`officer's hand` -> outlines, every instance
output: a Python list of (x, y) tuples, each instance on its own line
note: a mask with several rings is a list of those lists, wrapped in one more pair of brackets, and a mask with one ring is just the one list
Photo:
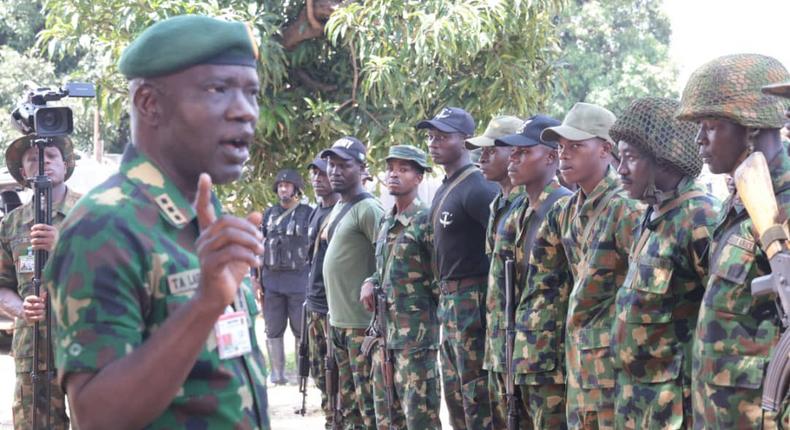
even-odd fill
[(364, 282), (361, 288), (360, 295), (360, 301), (368, 312), (373, 312), (375, 308), (374, 285), (370, 282)]
[(43, 224), (36, 224), (31, 227), (30, 233), (31, 241), (31, 245), (34, 250), (43, 250), (48, 252), (52, 252), (59, 236), (59, 232), (54, 226)]
[(26, 296), (23, 301), (22, 308), (22, 317), (28, 325), (32, 325), (36, 322), (43, 321), (46, 315), (46, 299), (47, 295), (46, 291), (41, 291), (41, 296), (32, 295)]
[(195, 297), (219, 313), (234, 300), (237, 289), (244, 278), (249, 274), (250, 268), (259, 264), (258, 257), (262, 252), (261, 234), (256, 227), (260, 222), (261, 215), (257, 213), (251, 214), (245, 219), (229, 215), (216, 217), (211, 199), (211, 177), (204, 173), (199, 177), (196, 205), (197, 218), (201, 233), (197, 241), (197, 251), (201, 269), (200, 288)]

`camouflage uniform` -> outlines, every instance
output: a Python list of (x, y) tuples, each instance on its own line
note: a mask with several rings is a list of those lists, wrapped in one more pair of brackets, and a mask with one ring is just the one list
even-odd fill
[(317, 312), (307, 310), (308, 314), (307, 319), (307, 329), (309, 340), (308, 346), (310, 366), (310, 374), (321, 394), (321, 408), (325, 416), (325, 429), (331, 429), (334, 416), (329, 404), (328, 395), (326, 388), (326, 364), (325, 359), (327, 352), (327, 341), (326, 332), (328, 325), (327, 315)]
[[(65, 375), (76, 372), (97, 372), (141, 346), (172, 313), (191, 298), (198, 287), (200, 270), (195, 244), (199, 234), (195, 210), (169, 179), (131, 144), (125, 151), (119, 171), (80, 200), (64, 223), (61, 236), (44, 275), (50, 295), (57, 328), (54, 339), (59, 382), (63, 382)], [(252, 351), (240, 357), (220, 360), (214, 335), (210, 334), (187, 379), (168, 407), (146, 428), (227, 428), (268, 429), (266, 378), (265, 362), (256, 341), (254, 326), (258, 312), (250, 284), (247, 278), (241, 285), (235, 307), (249, 315)], [(216, 214), (221, 214), (219, 203), (214, 199)]]
[[(776, 428), (775, 415), (761, 409), (762, 388), (768, 361), (779, 339), (781, 327), (774, 296), (752, 296), (750, 286), (752, 279), (770, 273), (769, 262), (756, 237), (751, 219), (737, 196), (733, 193), (725, 203), (713, 235), (710, 256), (709, 279), (703, 297), (692, 348), (693, 359), (692, 376), (692, 402), (695, 428), (732, 428), (747, 429)], [(757, 54), (737, 54), (718, 58), (702, 66), (694, 72), (684, 90), (677, 118), (688, 121), (698, 121), (704, 118), (722, 118), (745, 127), (756, 129), (779, 129), (784, 122), (785, 103), (781, 99), (761, 93), (761, 85), (785, 81), (790, 78), (786, 69), (775, 59)], [(790, 159), (785, 151), (779, 151), (768, 163), (779, 212), (778, 220), (786, 220), (790, 214)]]
[[(530, 370), (527, 361), (535, 348), (526, 344), (536, 339), (522, 320), (532, 305), (520, 300), (528, 300), (525, 290), (529, 256), (525, 254), (525, 237), (529, 224), (543, 220), (532, 219), (536, 212), (530, 205), (527, 194), (523, 194), (514, 204), (504, 223), (497, 248), (492, 256), (492, 270), (496, 275), (489, 287), (487, 305), (488, 309), (487, 320), (488, 333), (486, 347), (485, 368), (490, 371), (492, 406), (496, 411), (494, 428), (502, 428), (506, 425), (507, 405), (505, 401), (506, 383), (505, 329), (506, 325), (503, 265), (506, 258), (513, 258), (515, 262), (514, 291), (516, 311), (516, 334), (513, 356), (514, 380), (521, 401), (519, 427), (523, 429), (540, 428), (561, 429), (565, 428), (565, 391), (563, 373), (555, 378), (554, 364), (558, 363), (564, 368), (564, 358), (561, 348), (552, 347), (556, 354), (553, 360), (544, 356), (540, 359), (548, 369)], [(562, 187), (554, 180), (543, 189), (536, 205), (542, 204), (552, 193)], [(567, 302), (567, 289), (564, 296)]]
[[(32, 261), (34, 253), (30, 244), (30, 229), (35, 223), (34, 207), (32, 201), (7, 214), (0, 226), (0, 288), (9, 288), (17, 292), (21, 298), (34, 294)], [(12, 408), (15, 428), (20, 429), (32, 428), (32, 384), (30, 376), (33, 363), (33, 348), (34, 326), (26, 323), (24, 319), (17, 318), (15, 322), (14, 334), (11, 352), (14, 358), (16, 371), (16, 383)], [(68, 429), (69, 421), (66, 415), (65, 395), (53, 377), (51, 384), (51, 419), (52, 429)], [(59, 226), (81, 196), (67, 189), (64, 199), (52, 207), (52, 225)], [(47, 409), (43, 407), (47, 402), (45, 390), (47, 378), (46, 373), (42, 372), (39, 388), (38, 413), (38, 422), (43, 428)], [(46, 369), (46, 345), (50, 345), (46, 335), (46, 325), (43, 320), (39, 325), (39, 370)], [(29, 269), (22, 267), (22, 260), (28, 261), (31, 265)], [(48, 368), (53, 369), (52, 362)]]
[[(377, 272), (368, 280), (381, 286), (387, 297), (387, 347), (392, 350), (396, 397), (393, 403), (393, 420), (394, 428), (418, 429), (441, 428), (439, 419), (440, 391), (437, 366), (437, 351), (439, 339), (439, 325), (437, 317), (439, 290), (432, 273), (432, 230), (427, 206), (417, 199), (401, 213), (395, 213), (395, 207), (384, 219), (377, 239), (376, 252)], [(389, 428), (388, 412), (381, 368), (381, 352), (374, 350), (373, 371), (375, 407), (378, 428)]]
[[(561, 278), (569, 269), (574, 283), (568, 299), (566, 324), (567, 418), (568, 428), (614, 428), (614, 369), (610, 350), (611, 330), (615, 315), (615, 294), (625, 278), (628, 252), (632, 243), (634, 228), (643, 212), (643, 205), (627, 197), (620, 187), (614, 169), (607, 167), (607, 173), (587, 197), (580, 189), (564, 203), (555, 205), (546, 216), (546, 220), (538, 232), (532, 253), (527, 284), (532, 291), (555, 291), (558, 303), (563, 302), (563, 288), (556, 288), (565, 281)], [(535, 340), (536, 350), (534, 354), (525, 354), (528, 359), (526, 366), (546, 371), (551, 370), (551, 360), (545, 363), (537, 358), (542, 354), (552, 355), (551, 344), (560, 340), (556, 339), (558, 327), (551, 322), (563, 317), (562, 305), (546, 303), (546, 293), (532, 296), (529, 308), (519, 307), (529, 313), (519, 316), (519, 321), (541, 330), (535, 334), (546, 338)], [(605, 198), (609, 199), (594, 224), (591, 218)], [(582, 243), (582, 234), (589, 225), (590, 231), (587, 240)], [(539, 326), (532, 325), (533, 321), (541, 322)]]

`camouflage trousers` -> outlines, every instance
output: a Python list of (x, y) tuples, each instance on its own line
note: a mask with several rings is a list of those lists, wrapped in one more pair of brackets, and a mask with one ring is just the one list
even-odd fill
[[(14, 426), (15, 430), (27, 430), (33, 427), (32, 411), (33, 395), (33, 388), (29, 372), (16, 373), (16, 382), (12, 409)], [(69, 420), (66, 414), (66, 403), (65, 396), (54, 375), (51, 382), (50, 429), (69, 430)], [(46, 386), (46, 375), (42, 374), (41, 379), (42, 383), (37, 388), (38, 393), (37, 418), (38, 429), (46, 429)]]
[(485, 304), (487, 280), (483, 279), (478, 284), (465, 287), (461, 290), (447, 295), (443, 286), (438, 312), (438, 317), (441, 324), (441, 334), (440, 357), (445, 400), (448, 410), (452, 427), (456, 430), (483, 430), (492, 428), (491, 408), (488, 391), (488, 378), (487, 371), (483, 369), (485, 345)]
[(333, 417), (332, 411), (329, 405), (326, 389), (326, 366), (325, 359), (327, 352), (326, 331), (327, 323), (327, 315), (312, 311), (308, 311), (307, 322), (307, 328), (309, 341), (308, 345), (310, 364), (310, 373), (316, 386), (321, 391), (321, 408), (325, 415), (325, 429), (331, 429)]
[[(518, 428), (522, 430), (537, 430), (541, 429), (566, 430), (565, 384), (525, 385), (515, 385), (519, 413)], [(489, 389), (493, 414), (493, 429), (507, 429), (508, 408), (506, 394), (505, 373), (493, 371), (489, 371)]]
[[(567, 392), (566, 396), (567, 408), (567, 423), (569, 429), (614, 429), (614, 399), (615, 395), (614, 366), (608, 341), (609, 331), (593, 338), (607, 340), (599, 343), (591, 341), (580, 346), (578, 340), (566, 345), (567, 383)], [(578, 336), (573, 336), (569, 332), (568, 339), (578, 339)]]
[(375, 429), (375, 413), (372, 389), (372, 383), (370, 379), (371, 365), (369, 358), (362, 353), (362, 346), (365, 336), (365, 329), (358, 329), (331, 327), (330, 332), (331, 340), (335, 349), (335, 355), (339, 373), (338, 384), (342, 422), (340, 427), (347, 430), (366, 429)]
[[(374, 391), (375, 406), (377, 426), (379, 430), (400, 429), (418, 430), (431, 429), (441, 429), (441, 423), (439, 419), (440, 399), (440, 390), (437, 367), (437, 349), (403, 349), (391, 350), (394, 362), (393, 366), (394, 382), (394, 395), (391, 406), (391, 412), (388, 407), (383, 372), (381, 367), (382, 357), (381, 349), (377, 347), (372, 352)], [(392, 417), (392, 425), (390, 425), (390, 413)]]
[(655, 428), (671, 430), (678, 429), (692, 429), (691, 391), (690, 378), (681, 371), (679, 376), (673, 380), (650, 383), (640, 381), (621, 368), (617, 373), (615, 405), (615, 428), (620, 429), (650, 429)]

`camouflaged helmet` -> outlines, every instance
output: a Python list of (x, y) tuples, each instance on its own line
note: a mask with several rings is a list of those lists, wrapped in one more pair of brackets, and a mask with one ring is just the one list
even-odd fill
[(272, 187), (274, 192), (277, 193), (277, 188), (279, 183), (285, 181), (293, 184), (296, 189), (295, 191), (298, 193), (304, 190), (304, 183), (299, 173), (292, 169), (283, 169), (277, 173), (276, 177)]
[[(6, 165), (11, 176), (22, 186), (29, 186), (26, 179), (22, 175), (20, 171), (22, 167), (22, 159), (24, 154), (33, 144), (33, 135), (28, 135), (19, 138), (13, 141), (6, 150), (5, 155)], [(53, 145), (59, 149), (63, 158), (66, 170), (64, 180), (64, 182), (70, 178), (74, 171), (76, 165), (76, 161), (80, 158), (74, 151), (73, 145), (71, 141), (68, 137), (54, 137), (50, 138)]]
[(677, 113), (677, 119), (694, 122), (709, 117), (728, 119), (745, 127), (762, 128), (781, 128), (784, 123), (785, 105), (781, 99), (761, 92), (761, 87), (766, 84), (777, 83), (788, 80), (790, 76), (779, 61), (771, 57), (755, 54), (738, 54), (720, 57), (703, 65), (692, 74), (683, 92), (680, 108)]
[(610, 129), (610, 135), (616, 142), (623, 141), (638, 147), (642, 151), (647, 153), (660, 163), (672, 165), (688, 176), (695, 177), (699, 175), (703, 163), (699, 156), (695, 140), (696, 126), (692, 123), (675, 119), (674, 115), (680, 105), (678, 101), (666, 98), (648, 97), (635, 100), (616, 121)]

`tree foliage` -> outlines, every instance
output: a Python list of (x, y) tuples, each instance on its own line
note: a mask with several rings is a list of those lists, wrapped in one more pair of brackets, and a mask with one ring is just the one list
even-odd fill
[(677, 97), (676, 89), (677, 69), (669, 59), (670, 23), (662, 8), (662, 2), (647, 0), (610, 0), (604, 1), (574, 0), (565, 8), (560, 21), (561, 55), (558, 61), (556, 83), (550, 111), (560, 118), (576, 101), (585, 101), (605, 106), (617, 114), (621, 113), (633, 99), (646, 96)]

